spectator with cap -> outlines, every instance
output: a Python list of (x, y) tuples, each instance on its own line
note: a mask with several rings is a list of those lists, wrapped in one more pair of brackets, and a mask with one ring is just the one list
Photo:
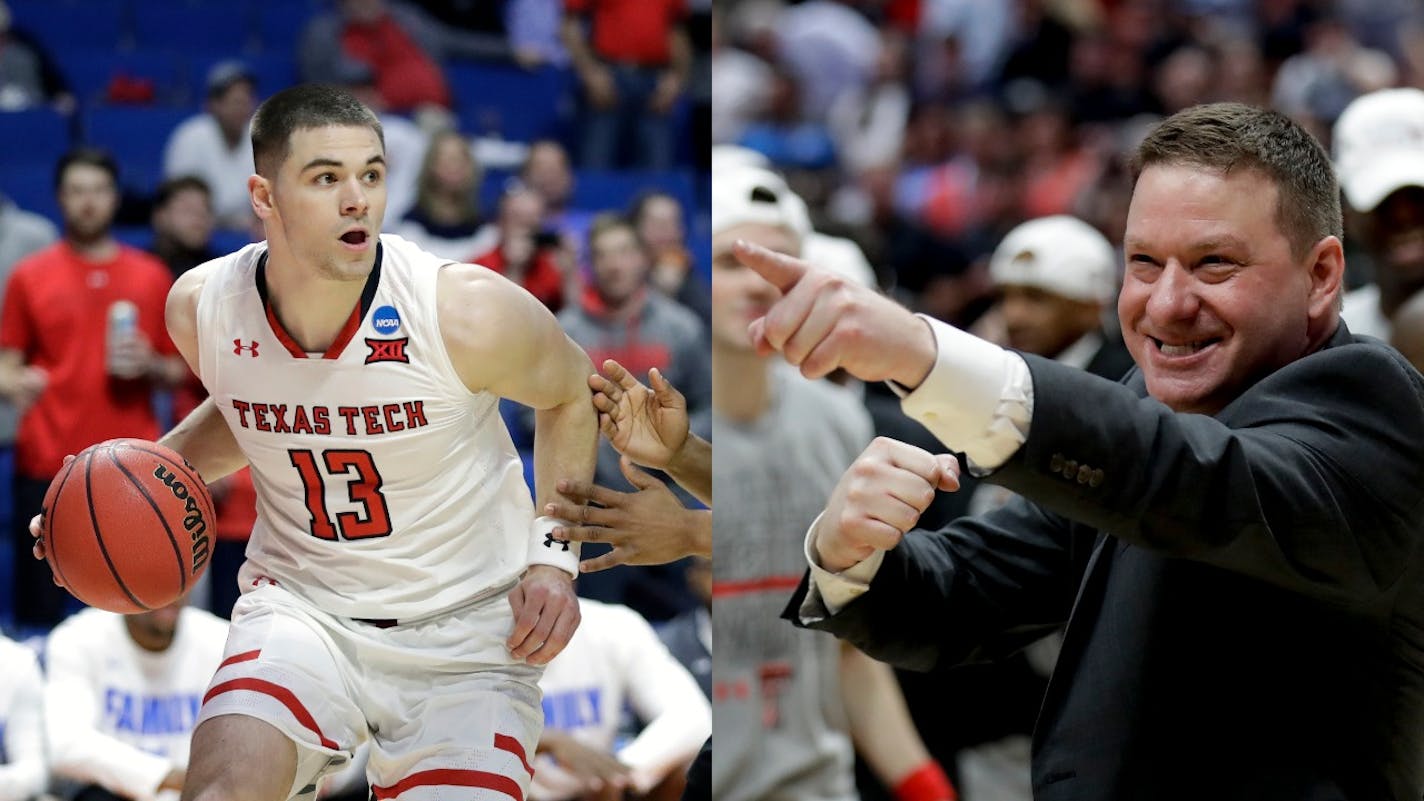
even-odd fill
[(1414, 88), (1380, 90), (1356, 99), (1341, 114), (1334, 127), (1334, 151), (1336, 167), (1348, 210), (1347, 229), (1363, 246), (1373, 265), (1373, 282), (1345, 294), (1342, 316), (1352, 332), (1388, 339), (1391, 319), (1406, 299), (1424, 288), (1424, 91)]
[(205, 111), (181, 123), (171, 134), (164, 153), (164, 178), (174, 178), (187, 175), (200, 177), (209, 187), (213, 208), (219, 227), (247, 231), (255, 222), (247, 187), (248, 178), (255, 172), (248, 130), (257, 100), (255, 78), (249, 68), (241, 61), (224, 61), (214, 66), (207, 75)]
[(1133, 365), (1118, 330), (1103, 327), (1104, 316), (1114, 307), (1117, 293), (1117, 253), (1107, 239), (1090, 225), (1072, 216), (1058, 215), (1027, 221), (1012, 230), (997, 247), (990, 261), (990, 275), (998, 296), (996, 307), (1004, 345), (1117, 380)]

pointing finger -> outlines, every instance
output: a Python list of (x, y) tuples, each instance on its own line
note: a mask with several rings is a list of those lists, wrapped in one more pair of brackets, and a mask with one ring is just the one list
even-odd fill
[(732, 253), (737, 260), (757, 273), (784, 292), (789, 291), (808, 272), (809, 266), (806, 262), (773, 251), (759, 245), (739, 239), (733, 246)]

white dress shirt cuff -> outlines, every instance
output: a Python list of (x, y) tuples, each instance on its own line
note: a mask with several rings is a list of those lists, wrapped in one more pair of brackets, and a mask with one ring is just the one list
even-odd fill
[(808, 592), (798, 612), (803, 623), (813, 623), (836, 614), (869, 589), (869, 584), (876, 574), (883, 560), (884, 552), (878, 550), (863, 560), (841, 572), (832, 572), (821, 566), (815, 550), (814, 539), (819, 515), (809, 528), (804, 543), (804, 552), (812, 575)]
[(1033, 403), (1032, 376), (1021, 356), (927, 316), (917, 314), (930, 326), (937, 343), (936, 362), (920, 386), (909, 392), (894, 382), (886, 382), (902, 398), (902, 410), (927, 428), (950, 449), (966, 454), (975, 475), (984, 475), (1008, 461), (1027, 438)]

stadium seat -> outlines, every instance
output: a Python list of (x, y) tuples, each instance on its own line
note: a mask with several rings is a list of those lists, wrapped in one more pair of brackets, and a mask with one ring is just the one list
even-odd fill
[(48, 49), (51, 56), (61, 63), (65, 61), (69, 52), (75, 48), (103, 48), (112, 49), (127, 43), (128, 36), (125, 17), (127, 4), (124, 0), (9, 0), (8, 4), (13, 16), (13, 27), (32, 35)]
[(53, 188), (54, 170), (58, 159), (57, 155), (54, 159), (43, 162), (7, 164), (0, 168), (0, 190), (23, 209), (42, 215), (58, 225), (60, 221), (60, 214)]
[(626, 211), (634, 200), (644, 192), (657, 190), (666, 193), (677, 199), (686, 211), (698, 208), (690, 175), (685, 171), (643, 171), (629, 170), (607, 171), (581, 170), (576, 172), (576, 180), (571, 203), (574, 207), (588, 209), (614, 209)]
[(310, 0), (287, 0), (283, 2), (262, 2), (256, 6), (256, 29), (259, 46), (264, 53), (285, 55), (294, 58), (300, 37), (308, 22), (322, 7), (321, 3)]
[(569, 75), (565, 70), (549, 67), (529, 71), (512, 66), (469, 62), (458, 62), (447, 65), (446, 73), (461, 131), (471, 136), (497, 135), (509, 140), (528, 141), (558, 134), (562, 120), (572, 112)]
[(146, 1), (133, 4), (135, 46), (141, 50), (159, 49), (198, 53), (220, 50), (252, 47), (255, 38), (252, 12), (245, 6), (238, 4), (224, 4), (161, 2)]
[(18, 111), (0, 112), (0, 166), (8, 167), (13, 164), (41, 163), (51, 165), (70, 145), (70, 119), (49, 108), (43, 107)]
[(151, 86), (152, 96), (147, 102), (164, 105), (181, 105), (186, 103), (189, 93), (188, 78), (181, 57), (172, 51), (117, 51), (111, 46), (95, 48), (74, 48), (66, 52), (59, 62), (61, 71), (69, 82), (76, 98), (85, 106), (94, 106), (108, 102), (110, 85), (117, 79), (127, 79), (131, 83), (147, 82)]
[(111, 151), (119, 162), (122, 183), (129, 189), (150, 195), (161, 179), (163, 150), (173, 129), (194, 112), (187, 109), (130, 107), (101, 107), (92, 109), (85, 114), (83, 129), (85, 142)]

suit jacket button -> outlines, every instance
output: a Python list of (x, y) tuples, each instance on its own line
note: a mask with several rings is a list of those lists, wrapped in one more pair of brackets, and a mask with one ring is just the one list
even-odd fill
[(1095, 488), (1101, 484), (1104, 478), (1104, 473), (1102, 469), (1094, 469), (1088, 479), (1088, 483), (1090, 487)]
[(1093, 471), (1088, 465), (1084, 464), (1078, 469), (1076, 477), (1077, 483), (1081, 484), (1085, 484), (1088, 482)]
[(1063, 465), (1064, 459), (1063, 455), (1060, 452), (1052, 455), (1049, 466), (1050, 472), (1057, 473), (1061, 471)]

